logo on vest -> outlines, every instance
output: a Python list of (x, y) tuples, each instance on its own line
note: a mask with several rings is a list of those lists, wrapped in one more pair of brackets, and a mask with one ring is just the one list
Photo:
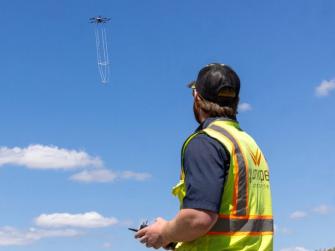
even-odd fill
[[(269, 189), (269, 172), (267, 169), (261, 168), (254, 168), (250, 167), (249, 172), (249, 182), (251, 186), (264, 189)], [(260, 167), (260, 164), (262, 160), (262, 154), (259, 148), (257, 148), (255, 152), (253, 151), (248, 147), (248, 151), (255, 166), (253, 167)]]
[(259, 166), (262, 158), (262, 154), (260, 150), (257, 147), (255, 154), (248, 146), (249, 153), (253, 161), (256, 166)]

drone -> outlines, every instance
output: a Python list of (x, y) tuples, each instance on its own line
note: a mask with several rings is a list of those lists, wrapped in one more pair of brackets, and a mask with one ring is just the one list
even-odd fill
[(91, 23), (101, 24), (106, 23), (108, 22), (112, 19), (110, 18), (99, 16), (95, 16), (97, 17), (92, 17), (89, 19), (90, 23)]

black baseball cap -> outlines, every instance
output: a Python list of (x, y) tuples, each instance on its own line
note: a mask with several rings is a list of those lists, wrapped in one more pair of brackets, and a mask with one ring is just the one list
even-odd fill
[(200, 70), (198, 74), (197, 80), (192, 82), (188, 84), (188, 87), (195, 89), (204, 99), (220, 105), (221, 106), (229, 106), (236, 102), (237, 97), (238, 99), (240, 88), (240, 80), (238, 76), (233, 69), (229, 66), (224, 64), (216, 63), (212, 63), (207, 65)]

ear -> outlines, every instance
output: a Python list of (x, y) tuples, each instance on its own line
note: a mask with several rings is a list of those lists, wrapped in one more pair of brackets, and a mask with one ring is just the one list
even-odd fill
[(197, 103), (198, 102), (202, 99), (201, 98), (197, 92), (195, 92), (194, 99)]
[(199, 95), (196, 94), (194, 97), (194, 104), (198, 107), (201, 100), (201, 97), (200, 99)]

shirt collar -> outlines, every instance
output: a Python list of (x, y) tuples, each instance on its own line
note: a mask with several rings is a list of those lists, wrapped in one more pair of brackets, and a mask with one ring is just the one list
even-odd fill
[(204, 120), (206, 121), (204, 121), (200, 124), (196, 130), (196, 132), (200, 131), (208, 127), (213, 121), (217, 120), (221, 120), (228, 121), (237, 122), (237, 120), (226, 117), (210, 117), (206, 119)]

